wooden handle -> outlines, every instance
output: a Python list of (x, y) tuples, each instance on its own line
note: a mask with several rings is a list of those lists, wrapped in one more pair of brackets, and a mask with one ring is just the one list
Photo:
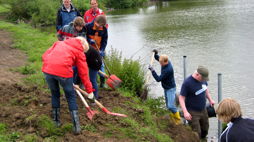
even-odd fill
[[(148, 71), (146, 77), (147, 75), (145, 82), (146, 85), (149, 81), (150, 79), (150, 71)], [(152, 66), (154, 62), (154, 57), (155, 53), (153, 52), (151, 57), (150, 64)]]
[[(80, 88), (76, 85), (74, 85), (74, 87), (80, 94), (80, 92), (85, 95), (88, 96), (88, 93)], [(102, 104), (95, 99), (95, 103), (102, 109), (103, 108), (105, 108)], [(82, 95), (82, 97), (83, 97), (83, 96)]]
[(84, 98), (80, 92), (81, 91), (79, 91), (76, 89), (75, 89), (78, 95), (81, 99), (85, 106), (85, 107), (89, 107), (89, 106)]
[(109, 78), (109, 76), (105, 73), (100, 70), (99, 69), (99, 73), (103, 75), (105, 78)]

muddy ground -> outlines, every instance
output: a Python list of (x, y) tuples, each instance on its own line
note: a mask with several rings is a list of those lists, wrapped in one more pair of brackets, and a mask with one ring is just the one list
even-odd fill
[[(26, 64), (26, 57), (24, 53), (16, 49), (11, 48), (12, 42), (10, 35), (10, 33), (4, 31), (0, 31), (0, 104), (0, 123), (4, 123), (7, 124), (10, 131), (19, 131), (22, 135), (31, 134), (35, 134), (39, 137), (38, 141), (44, 141), (42, 140), (50, 135), (43, 129), (40, 129), (37, 124), (37, 120), (40, 116), (45, 115), (50, 117), (51, 105), (51, 95), (43, 88), (39, 88), (35, 86), (26, 86), (21, 81), (25, 76), (10, 70), (12, 69)], [(96, 128), (96, 132), (92, 132), (87, 130), (82, 130), (82, 135), (74, 135), (70, 132), (67, 132), (64, 136), (60, 137), (59, 141), (82, 142), (80, 141), (92, 142), (96, 141), (103, 142), (123, 141), (126, 142), (135, 140), (124, 137), (122, 138), (111, 136), (106, 138), (105, 133), (110, 130), (106, 124), (110, 124), (119, 127), (129, 127), (121, 121), (122, 118), (104, 114), (102, 111), (94, 117), (93, 121), (90, 121), (86, 116), (86, 111), (82, 103), (78, 99), (80, 122), (84, 126), (91, 124)], [(131, 106), (126, 104), (126, 102), (132, 102), (131, 98), (122, 96), (118, 92), (110, 91), (102, 91), (101, 94), (103, 97), (100, 101), (110, 110), (116, 106), (130, 110), (128, 115), (138, 119), (139, 115), (142, 114), (142, 110), (139, 110)], [(158, 123), (165, 123), (166, 128), (161, 128), (161, 132), (169, 135), (177, 142), (196, 142), (197, 140), (196, 135), (182, 125), (178, 126), (171, 124), (168, 117), (162, 117), (155, 120)], [(62, 124), (71, 123), (70, 115), (68, 109), (67, 103), (64, 96), (61, 96), (61, 120)], [(142, 140), (146, 141), (157, 141), (152, 137), (147, 136)], [(99, 110), (96, 106), (92, 106), (94, 110)], [(120, 133), (115, 135), (121, 135)]]

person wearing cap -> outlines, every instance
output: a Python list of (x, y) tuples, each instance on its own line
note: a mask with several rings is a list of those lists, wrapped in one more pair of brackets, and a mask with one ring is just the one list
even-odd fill
[(157, 82), (161, 82), (162, 86), (164, 90), (164, 93), (166, 104), (167, 109), (171, 111), (170, 116), (172, 120), (173, 120), (176, 125), (180, 124), (181, 122), (180, 114), (175, 104), (176, 88), (176, 86), (174, 76), (174, 70), (172, 65), (167, 55), (158, 55), (158, 51), (155, 49), (152, 51), (156, 54), (154, 54), (154, 58), (160, 63), (161, 67), (161, 75), (157, 75), (156, 71), (155, 71), (151, 65), (149, 65), (149, 71), (150, 69), (154, 78)]
[(220, 142), (254, 142), (254, 120), (252, 119), (246, 118), (242, 118), (242, 113), (240, 105), (236, 100), (230, 98), (226, 98), (220, 102), (216, 110), (217, 115), (219, 120), (225, 123), (229, 123), (227, 125), (227, 127), (222, 133), (220, 137)]
[(183, 111), (185, 119), (187, 120), (191, 127), (193, 131), (197, 132), (200, 138), (205, 140), (208, 133), (209, 125), (208, 116), (206, 108), (206, 100), (207, 98), (210, 104), (210, 105), (214, 105), (214, 100), (212, 99), (208, 89), (208, 85), (207, 81), (209, 80), (209, 72), (207, 68), (203, 66), (199, 66), (195, 72), (192, 75), (185, 79), (182, 85), (179, 98), (179, 102)]

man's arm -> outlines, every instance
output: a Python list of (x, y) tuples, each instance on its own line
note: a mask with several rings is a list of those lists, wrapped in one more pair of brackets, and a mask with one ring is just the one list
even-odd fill
[(159, 77), (156, 72), (153, 70), (152, 73), (153, 76), (157, 82), (159, 82), (166, 78), (167, 76), (167, 72), (164, 71), (164, 73), (163, 71)]
[(104, 52), (106, 48), (108, 39), (108, 32), (106, 28), (105, 29), (105, 33), (104, 33), (102, 38), (101, 43), (100, 51)]
[(206, 97), (211, 105), (213, 106), (215, 103), (213, 99), (212, 99), (208, 88), (206, 91)]
[(185, 119), (187, 120), (191, 120), (192, 118), (191, 114), (189, 113), (186, 107), (185, 102), (185, 96), (180, 95), (179, 98), (179, 102), (184, 114)]

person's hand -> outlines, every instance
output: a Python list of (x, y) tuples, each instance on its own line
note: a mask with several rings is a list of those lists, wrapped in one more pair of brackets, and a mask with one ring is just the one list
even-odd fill
[(192, 116), (191, 115), (188, 111), (184, 113), (184, 118), (187, 120), (191, 120), (192, 118)]
[(215, 102), (215, 101), (211, 99), (210, 101), (210, 105), (213, 106), (214, 106)]
[(95, 44), (95, 40), (91, 39), (90, 42), (91, 45), (94, 45)]
[(153, 69), (152, 65), (149, 65), (148, 69), (151, 71), (154, 71), (154, 67)]
[(153, 52), (156, 54), (158, 54), (158, 50), (157, 49), (153, 49)]
[(88, 98), (92, 100), (94, 99), (94, 95), (92, 91), (91, 93), (88, 94)]
[(103, 57), (105, 56), (105, 52), (103, 51), (99, 51), (100, 56)]

